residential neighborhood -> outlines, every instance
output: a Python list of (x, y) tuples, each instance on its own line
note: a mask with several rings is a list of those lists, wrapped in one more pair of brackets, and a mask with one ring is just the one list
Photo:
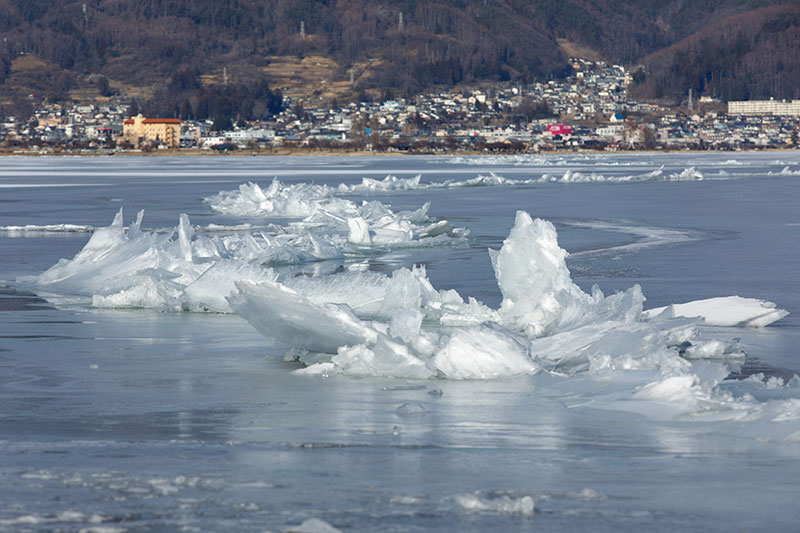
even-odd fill
[(340, 106), (332, 102), (284, 99), (282, 112), (259, 121), (238, 121), (230, 128), (221, 129), (214, 121), (182, 121), (175, 118), (133, 116), (129, 97), (116, 95), (103, 102), (70, 105), (56, 104), (35, 105), (33, 116), (6, 116), (0, 124), (0, 145), (5, 153), (151, 152), (161, 150), (209, 151), (222, 152), (249, 150), (254, 152), (284, 150), (355, 151), (388, 151), (418, 153), (455, 152), (543, 152), (561, 150), (737, 150), (795, 147), (797, 143), (800, 102), (725, 102), (704, 96), (695, 102), (689, 92), (683, 106), (671, 107), (629, 99), (627, 88), (634, 75), (622, 66), (574, 58), (570, 77), (526, 85), (507, 82), (433, 92), (409, 98), (370, 98)]

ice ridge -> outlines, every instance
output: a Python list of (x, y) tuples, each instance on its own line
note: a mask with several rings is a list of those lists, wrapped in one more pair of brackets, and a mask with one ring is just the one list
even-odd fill
[[(291, 348), (330, 354), (329, 361), (310, 365), (300, 373), (337, 373), (413, 378), (484, 379), (534, 373), (544, 370), (565, 373), (606, 371), (610, 369), (644, 370), (686, 373), (692, 365), (685, 356), (688, 342), (694, 355), (733, 353), (724, 342), (700, 340), (697, 329), (703, 319), (682, 317), (676, 312), (642, 313), (644, 297), (638, 286), (607, 297), (596, 287), (587, 295), (572, 280), (565, 261), (567, 253), (558, 244), (555, 228), (548, 222), (519, 211), (515, 224), (499, 251), (491, 251), (493, 267), (503, 298), (499, 309), (492, 309), (473, 299), (464, 300), (456, 291), (436, 291), (422, 269), (399, 269), (390, 276), (372, 273), (362, 276), (346, 273), (294, 284), (237, 282), (237, 291), (228, 298), (231, 307), (265, 335)], [(766, 302), (758, 308), (740, 305), (740, 313), (753, 315), (757, 326), (786, 315), (780, 311), (765, 317), (762, 309), (775, 307)], [(743, 302), (727, 299), (721, 305), (737, 305)], [(711, 317), (716, 309), (712, 305), (703, 311)], [(353, 295), (372, 294), (371, 300)]]
[(302, 183), (283, 183), (275, 177), (265, 189), (255, 182), (242, 183), (237, 190), (220, 192), (203, 200), (216, 212), (236, 216), (265, 216), (295, 218), (311, 217), (323, 212), (344, 218), (359, 216), (359, 205), (341, 196), (358, 194), (365, 195), (398, 191), (443, 189), (477, 187), (515, 186), (549, 183), (590, 183), (597, 182), (618, 183), (652, 181), (691, 181), (704, 179), (704, 175), (694, 167), (686, 168), (682, 171), (666, 175), (662, 166), (651, 171), (636, 175), (608, 176), (594, 172), (588, 173), (567, 169), (560, 175), (545, 174), (529, 178), (507, 178), (493, 172), (462, 180), (452, 179), (422, 182), (421, 175), (403, 179), (390, 174), (381, 180), (366, 177), (358, 184), (341, 183), (336, 186)]
[[(725, 420), (757, 420), (794, 421), (798, 400), (757, 401), (747, 395), (735, 396), (721, 383), (730, 371), (727, 361), (743, 357), (736, 342), (703, 338), (703, 325), (764, 327), (788, 314), (770, 302), (733, 296), (704, 300), (643, 311), (644, 297), (638, 285), (607, 297), (596, 286), (588, 294), (573, 282), (553, 224), (520, 211), (500, 249), (489, 252), (502, 300), (496, 309), (451, 290), (436, 290), (423, 267), (397, 269), (389, 275), (348, 267), (316, 277), (279, 275), (277, 265), (337, 258), (336, 265), (348, 264), (342, 258), (381, 242), (412, 243), (416, 240), (454, 239), (449, 227), (427, 221), (427, 206), (392, 220), (392, 211), (378, 202), (364, 202), (349, 219), (318, 209), (311, 219), (269, 231), (201, 231), (183, 214), (176, 228), (166, 231), (142, 229), (143, 211), (125, 228), (121, 209), (110, 226), (96, 230), (82, 250), (70, 260), (63, 259), (40, 275), (18, 280), (40, 292), (84, 299), (97, 307), (136, 307), (180, 311), (237, 312), (261, 333), (286, 347), (306, 365), (297, 372), (305, 375), (340, 374), (415, 379), (495, 379), (523, 375), (582, 376), (590, 380), (623, 375), (608, 392), (590, 395), (594, 406), (637, 411), (652, 417), (701, 417)], [(374, 223), (384, 215), (391, 221), (383, 227)], [(314, 224), (329, 233), (309, 231)]]
[(414, 379), (470, 380), (506, 378), (523, 375), (546, 374), (558, 379), (573, 376), (576, 390), (589, 386), (591, 393), (582, 400), (575, 394), (577, 404), (590, 403), (594, 407), (637, 412), (652, 418), (789, 422), (777, 431), (770, 427), (770, 435), (796, 434), (798, 399), (756, 401), (748, 394), (736, 396), (723, 383), (732, 369), (726, 362), (742, 358), (737, 342), (703, 338), (702, 324), (764, 326), (787, 315), (769, 302), (733, 297), (696, 302), (642, 312), (644, 297), (638, 286), (606, 297), (596, 286), (589, 295), (572, 282), (553, 224), (519, 211), (514, 225), (499, 251), (492, 251), (492, 262), (503, 299), (498, 309), (492, 309), (471, 298), (466, 300), (455, 291), (435, 290), (422, 268), (400, 269), (390, 274), (346, 272), (292, 283), (240, 281), (227, 299), (232, 309), (251, 323), (262, 334), (292, 349), (291, 353), (306, 365), (295, 373), (312, 376), (337, 374)]
[(169, 230), (142, 230), (143, 210), (127, 229), (123, 224), (123, 210), (118, 212), (110, 226), (96, 229), (83, 249), (70, 260), (63, 259), (42, 274), (19, 279), (20, 283), (55, 295), (75, 296), (90, 300), (95, 307), (232, 312), (225, 298), (233, 289), (236, 281), (261, 281), (278, 279), (274, 268), (335, 260), (339, 266), (360, 257), (399, 248), (456, 245), (466, 242), (467, 231), (456, 227), (446, 221), (432, 221), (427, 217), (428, 203), (416, 211), (396, 213), (379, 202), (366, 202), (353, 211), (353, 217), (345, 218), (320, 210), (312, 216), (288, 226), (275, 226), (268, 230), (247, 231), (247, 226), (236, 226), (233, 231), (222, 231), (218, 228), (200, 232), (193, 227), (187, 215), (180, 215), (177, 227)]

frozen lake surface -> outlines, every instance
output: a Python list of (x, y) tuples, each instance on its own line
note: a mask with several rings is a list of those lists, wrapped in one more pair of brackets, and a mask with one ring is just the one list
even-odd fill
[[(0, 158), (0, 531), (284, 531), (315, 517), (343, 531), (676, 531), (788, 531), (800, 524), (800, 377), (800, 153), (573, 155), (488, 157), (148, 157)], [(645, 309), (732, 295), (773, 303), (790, 314), (764, 327), (699, 324), (686, 319), (619, 318), (630, 301), (587, 300), (595, 283), (609, 297), (640, 285)], [(545, 223), (528, 227), (518, 210), (553, 223), (568, 268), (546, 296), (577, 311), (573, 322), (540, 309), (514, 309), (510, 295), (538, 273), (557, 275), (541, 264), (556, 254)], [(392, 346), (430, 376), (412, 375), (371, 341), (334, 357), (288, 349), (277, 341), (325, 347), (328, 333), (348, 324), (327, 301), (352, 306), (358, 335), (392, 338)], [(523, 350), (512, 366), (501, 351), (483, 365), (458, 367), (458, 356), (474, 349), (466, 339)], [(437, 289), (429, 305), (391, 306), (409, 295), (400, 271)], [(263, 336), (237, 310), (263, 331), (293, 319), (273, 303), (287, 294), (303, 296), (290, 301), (300, 338), (275, 330), (278, 341)], [(498, 282), (487, 250), (503, 246), (507, 276)], [(739, 300), (726, 300), (711, 311), (730, 317)], [(548, 321), (527, 330), (518, 320), (543, 314)], [(241, 280), (272, 290), (261, 301), (259, 292)], [(541, 262), (525, 271), (525, 252)], [(270, 320), (248, 317), (256, 309), (269, 313)], [(464, 300), (452, 305), (452, 289)]]

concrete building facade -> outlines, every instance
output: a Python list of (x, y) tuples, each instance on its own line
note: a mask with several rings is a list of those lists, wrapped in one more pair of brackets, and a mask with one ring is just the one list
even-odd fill
[(161, 143), (170, 148), (180, 148), (180, 128), (182, 121), (178, 119), (158, 118), (147, 119), (140, 114), (138, 116), (125, 120), (123, 126), (123, 138), (132, 144), (137, 145), (144, 141)]
[(771, 99), (770, 100), (754, 101), (732, 101), (728, 103), (728, 115), (763, 115), (786, 116), (800, 116), (800, 100), (793, 100), (788, 102), (784, 100), (780, 101)]

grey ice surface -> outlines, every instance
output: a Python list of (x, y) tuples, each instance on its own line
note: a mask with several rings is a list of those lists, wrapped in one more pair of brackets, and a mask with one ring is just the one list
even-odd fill
[[(797, 482), (800, 471), (800, 444), (797, 439), (762, 439), (713, 421), (651, 420), (634, 414), (598, 409), (582, 400), (599, 383), (579, 376), (566, 387), (549, 374), (490, 381), (414, 381), (291, 374), (297, 365), (283, 361), (283, 349), (267, 341), (236, 315), (95, 310), (83, 304), (56, 306), (16, 284), (17, 276), (38, 274), (63, 257), (72, 257), (89, 239), (85, 232), (0, 232), (0, 493), (0, 531), (280, 531), (317, 517), (343, 531), (790, 531), (800, 523)], [(309, 157), (287, 158), (0, 158), (0, 226), (68, 224), (107, 226), (121, 205), (130, 215), (144, 208), (146, 227), (175, 227), (179, 213), (188, 213), (196, 225), (255, 222), (214, 214), (201, 199), (248, 181), (293, 180), (330, 184), (421, 173), (424, 180), (464, 179), (491, 172), (513, 179), (565, 174), (566, 170), (615, 176), (640, 175), (662, 167), (666, 176), (694, 167), (706, 177), (701, 181), (653, 181), (638, 183), (558, 183), (397, 192), (371, 196), (400, 209), (413, 209), (430, 199), (432, 216), (453, 220), (472, 231), (468, 249), (406, 250), (372, 258), (369, 268), (386, 271), (423, 262), (436, 288), (454, 288), (496, 307), (500, 298), (485, 249), (500, 246), (519, 208), (555, 223), (574, 279), (585, 291), (596, 282), (607, 294), (640, 283), (649, 308), (715, 296), (737, 295), (770, 300), (792, 314), (766, 329), (729, 329), (719, 334), (738, 338), (748, 357), (739, 371), (790, 377), (800, 370), (800, 175), (800, 155), (794, 151), (762, 154), (565, 156), (493, 159)], [(688, 239), (626, 249), (644, 238), (608, 227), (672, 229)], [(800, 396), (792, 388), (761, 391), (765, 399)]]

